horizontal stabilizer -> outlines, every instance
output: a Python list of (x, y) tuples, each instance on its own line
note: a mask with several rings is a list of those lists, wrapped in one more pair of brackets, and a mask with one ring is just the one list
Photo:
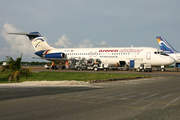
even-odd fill
[(33, 35), (31, 36), (38, 35), (37, 33), (35, 34), (33, 34), (26, 32), (22, 32), (24, 33), (6, 33), (8, 34), (21, 35), (25, 35), (30, 36)]
[(31, 41), (32, 38), (41, 37), (43, 36), (38, 32), (29, 32), (31, 33), (27, 32), (23, 32), (21, 33), (7, 33), (7, 34), (20, 35), (25, 35), (29, 37)]

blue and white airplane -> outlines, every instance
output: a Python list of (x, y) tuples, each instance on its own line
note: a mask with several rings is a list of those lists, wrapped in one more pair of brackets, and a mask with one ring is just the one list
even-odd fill
[(172, 47), (162, 36), (158, 36), (156, 37), (161, 50), (162, 50), (167, 54), (174, 58), (175, 60), (175, 66), (176, 68), (180, 68), (180, 52), (179, 52)]
[[(63, 60), (66, 61), (72, 58), (84, 58), (88, 60), (89, 59), (96, 59), (101, 60), (101, 63), (111, 64), (115, 64), (120, 62), (118, 61), (126, 61), (126, 63), (130, 63), (130, 60), (140, 59), (142, 64), (151, 64), (151, 66), (162, 66), (169, 65), (174, 63), (174, 59), (168, 55), (163, 53), (163, 51), (156, 48), (148, 47), (115, 47), (109, 48), (111, 47), (101, 48), (59, 48), (59, 49), (52, 47), (47, 43), (42, 35), (38, 32), (31, 32), (29, 33), (10, 33), (8, 34), (20, 35), (24, 35), (28, 36), (33, 46), (36, 51), (35, 54), (40, 57), (47, 60), (55, 62), (59, 62)], [(164, 72), (164, 67), (162, 67), (162, 68)]]

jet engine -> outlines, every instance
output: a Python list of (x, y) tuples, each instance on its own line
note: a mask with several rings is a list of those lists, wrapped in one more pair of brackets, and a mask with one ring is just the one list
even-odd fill
[(62, 52), (54, 53), (49, 53), (45, 51), (39, 51), (34, 53), (37, 55), (38, 55), (38, 56), (46, 59), (47, 58), (56, 58), (54, 59), (64, 58), (65, 56), (66, 55)]
[(56, 58), (56, 59), (60, 58), (64, 58), (65, 56), (65, 54), (61, 52), (59, 53), (51, 53), (43, 55), (44, 58)]

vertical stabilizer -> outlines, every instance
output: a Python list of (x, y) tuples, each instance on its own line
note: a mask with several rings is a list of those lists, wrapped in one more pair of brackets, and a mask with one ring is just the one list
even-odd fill
[(161, 50), (162, 50), (166, 53), (177, 53), (179, 52), (175, 50), (163, 37), (159, 36), (156, 37)]

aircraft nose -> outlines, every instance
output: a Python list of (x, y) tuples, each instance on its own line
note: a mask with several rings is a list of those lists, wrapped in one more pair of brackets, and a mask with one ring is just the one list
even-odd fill
[(170, 60), (169, 59), (170, 64), (171, 64), (175, 63), (175, 59), (171, 57), (169, 58)]

